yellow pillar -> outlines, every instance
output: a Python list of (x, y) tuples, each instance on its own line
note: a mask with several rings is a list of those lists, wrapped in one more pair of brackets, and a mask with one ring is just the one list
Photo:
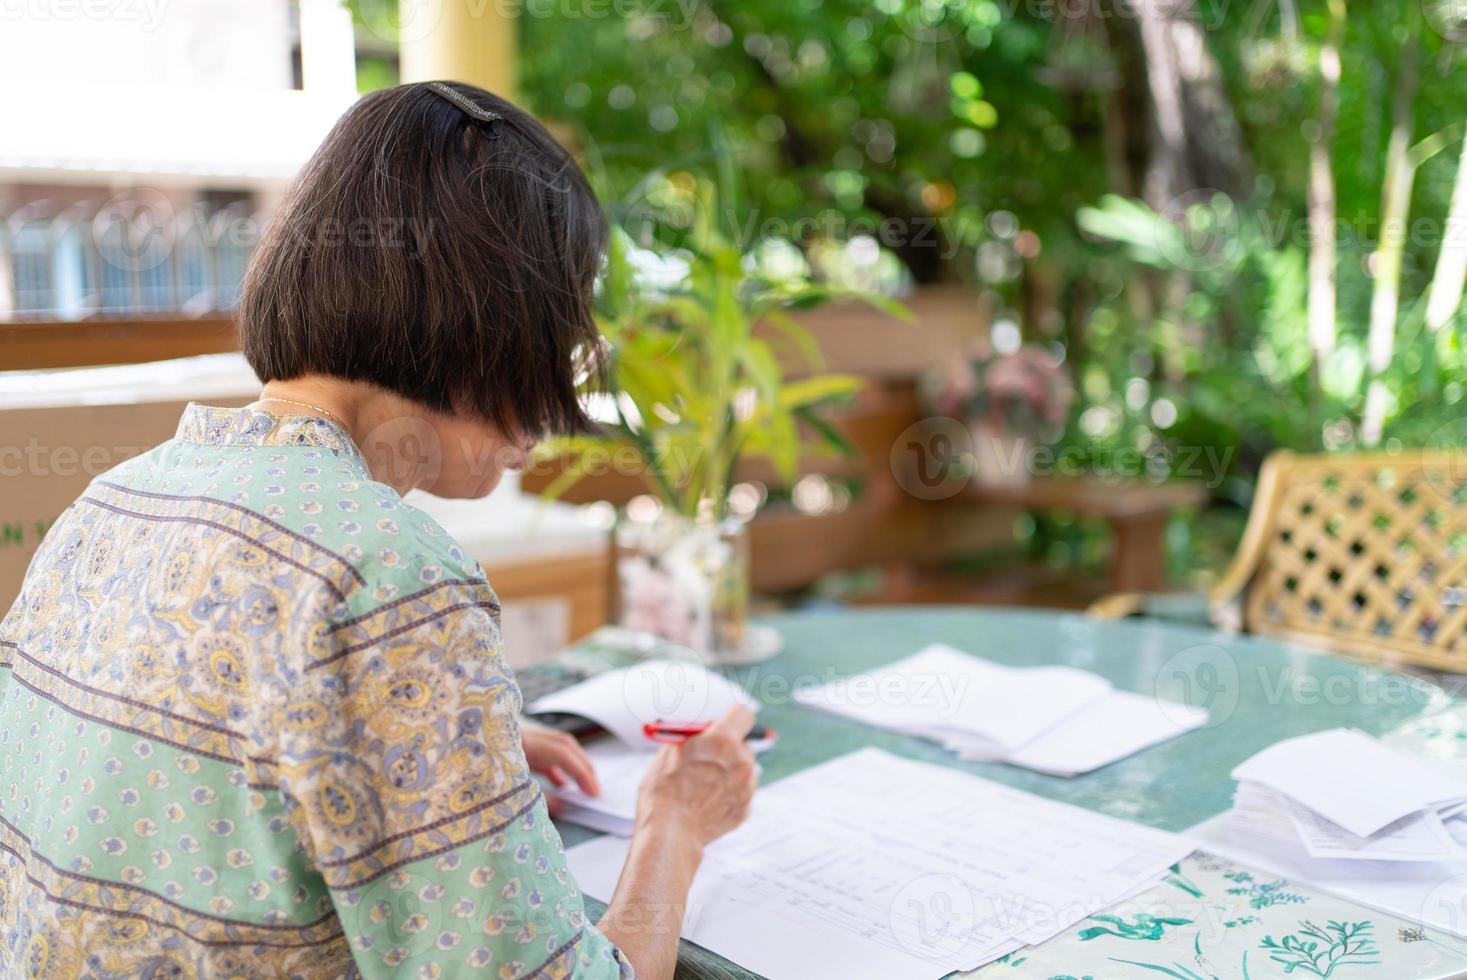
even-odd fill
[(400, 24), (400, 59), (401, 81), (408, 82), (442, 79), (471, 83), (510, 99), (514, 94), (518, 3), (501, 0), (398, 0)]

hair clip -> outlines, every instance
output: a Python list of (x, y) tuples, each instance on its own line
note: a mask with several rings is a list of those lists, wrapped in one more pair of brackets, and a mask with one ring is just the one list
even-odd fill
[(501, 114), (484, 108), (444, 83), (436, 81), (426, 82), (426, 87), (455, 106), (474, 119), (489, 124), (489, 138), (498, 138), (498, 130), (491, 125), (503, 118)]

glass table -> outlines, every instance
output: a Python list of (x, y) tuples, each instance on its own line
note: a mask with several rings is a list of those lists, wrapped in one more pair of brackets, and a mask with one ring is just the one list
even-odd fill
[[(1151, 621), (1102, 622), (1064, 613), (948, 607), (786, 613), (762, 619), (784, 637), (784, 652), (762, 664), (730, 671), (763, 705), (759, 720), (780, 732), (780, 743), (761, 759), (766, 783), (865, 745), (962, 770), (1033, 793), (1160, 829), (1183, 831), (1229, 808), (1234, 785), (1229, 773), (1240, 761), (1280, 739), (1333, 727), (1351, 726), (1444, 755), (1467, 755), (1467, 706), (1420, 679), (1268, 640)], [(1352, 977), (1400, 980), (1467, 975), (1467, 942), (1199, 851), (1148, 892), (1073, 927), (1058, 937), (967, 974), (984, 979), (1035, 977), (1044, 980), (1167, 976), (1185, 980)], [(1206, 706), (1212, 715), (1207, 726), (1094, 772), (1067, 780), (996, 763), (961, 762), (937, 745), (802, 708), (789, 697), (795, 687), (822, 683), (901, 658), (935, 641), (1009, 665), (1065, 664), (1097, 672), (1121, 688)], [(684, 941), (678, 977), (724, 978), (753, 976), (716, 955)], [(616, 657), (592, 641), (566, 655), (584, 662)], [(595, 834), (566, 824), (561, 829), (568, 847)]]

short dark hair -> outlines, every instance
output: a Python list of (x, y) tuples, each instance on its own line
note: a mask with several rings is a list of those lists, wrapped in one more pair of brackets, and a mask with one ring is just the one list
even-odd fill
[(570, 154), (529, 113), (482, 89), (462, 83), (442, 83), (501, 119), (486, 124), (420, 82), (377, 91), (362, 98), (339, 120), (287, 193), (250, 263), (239, 304), (238, 321), (243, 353), (262, 381), (287, 380), (311, 373), (370, 382), (438, 411), (473, 413), (505, 430), (540, 435), (590, 428), (577, 394), (577, 359), (594, 359), (599, 340), (592, 315), (592, 293), (606, 243), (607, 222), (592, 190)]

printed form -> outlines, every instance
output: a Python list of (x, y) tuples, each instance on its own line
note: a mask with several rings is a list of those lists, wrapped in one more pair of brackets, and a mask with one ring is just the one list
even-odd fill
[[(904, 760), (876, 749), (863, 749), (797, 774), (760, 790), (748, 823), (710, 846), (691, 893), (682, 936), (774, 980), (830, 975), (854, 978), (935, 977), (981, 965), (1025, 945), (1037, 943), (1149, 886), (1193, 849), (1185, 839), (1014, 790), (947, 767)], [(628, 841), (607, 836), (569, 849), (569, 865), (585, 893), (609, 899), (627, 853)]]

